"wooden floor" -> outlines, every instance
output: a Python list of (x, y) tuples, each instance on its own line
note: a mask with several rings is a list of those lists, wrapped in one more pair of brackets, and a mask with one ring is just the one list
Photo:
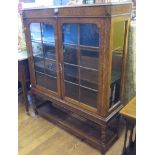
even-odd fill
[[(79, 139), (68, 133), (62, 129), (53, 124), (38, 116), (34, 116), (32, 109), (30, 111), (31, 116), (28, 116), (25, 112), (24, 104), (22, 102), (22, 97), (19, 97), (19, 116), (18, 118), (19, 122), (18, 127), (19, 125), (19, 135), (18, 133), (19, 139), (19, 155), (101, 155), (100, 151), (97, 150)], [(122, 148), (123, 146), (124, 134), (124, 130), (121, 131), (120, 137), (117, 141), (109, 150), (106, 154), (107, 155), (121, 155)]]

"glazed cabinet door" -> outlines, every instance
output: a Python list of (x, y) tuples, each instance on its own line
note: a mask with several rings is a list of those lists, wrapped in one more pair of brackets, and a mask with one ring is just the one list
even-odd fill
[(100, 45), (100, 30), (99, 28), (101, 23), (95, 19), (88, 20), (84, 19), (77, 20), (75, 19), (61, 19), (59, 22), (59, 31), (61, 32), (59, 37), (60, 39), (60, 49), (61, 61), (63, 70), (62, 71), (62, 78), (63, 96), (64, 100), (82, 107), (88, 110), (93, 111), (97, 111), (99, 94), (98, 92), (99, 84), (99, 69)]
[(30, 52), (30, 55), (32, 59), (32, 63), (31, 66), (33, 68), (32, 73), (33, 71), (34, 80), (33, 82), (34, 86), (40, 89), (54, 94), (58, 96), (60, 96), (59, 85), (60, 87), (58, 64), (58, 57), (57, 46), (58, 46), (56, 38), (56, 22), (57, 21), (49, 19), (51, 20), (41, 19), (43, 20), (31, 20), (29, 23)]

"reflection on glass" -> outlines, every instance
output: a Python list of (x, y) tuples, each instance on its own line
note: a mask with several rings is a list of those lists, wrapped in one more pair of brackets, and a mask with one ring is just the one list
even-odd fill
[(45, 58), (45, 73), (52, 76), (56, 77), (57, 73), (56, 72), (57, 68), (56, 70), (56, 62), (51, 60), (46, 60)]
[(36, 79), (37, 85), (39, 85), (43, 87), (52, 91), (57, 91), (57, 78), (56, 80), (57, 74), (56, 60), (55, 47), (55, 42), (54, 29), (53, 25), (52, 25), (45, 23), (31, 23), (30, 28), (31, 35), (32, 45), (32, 50), (33, 54), (34, 64), (36, 75)]
[(64, 46), (63, 51), (64, 62), (72, 64), (76, 64), (77, 66), (77, 50), (75, 46), (71, 47), (73, 46)]
[(112, 63), (111, 80), (111, 84), (110, 89), (111, 87), (110, 100), (110, 107), (117, 103), (120, 99), (121, 80), (122, 73), (123, 55), (124, 41), (125, 27), (125, 23), (123, 22), (114, 22), (112, 25), (112, 31), (113, 29), (112, 38), (113, 42), (112, 43)]
[(31, 40), (41, 40), (41, 32), (40, 23), (31, 23), (30, 26)]
[(113, 34), (112, 38), (113, 37), (112, 48), (113, 52), (114, 50), (117, 51), (122, 51), (123, 50), (124, 42), (124, 38), (125, 26), (124, 22), (116, 22), (112, 24)]
[(90, 90), (86, 88), (80, 87), (80, 102), (81, 102), (95, 108), (97, 107), (97, 92), (92, 90)]
[(53, 77), (49, 76), (46, 76), (45, 74), (45, 88), (46, 88), (52, 91), (57, 92), (57, 79)]
[(44, 72), (44, 59), (43, 58), (35, 57), (34, 58), (34, 62), (35, 70), (40, 72)]
[(55, 46), (54, 44), (50, 44), (44, 43), (43, 45), (45, 58), (56, 60)]
[(90, 46), (99, 47), (99, 30), (96, 24), (80, 24), (80, 45)]
[(91, 68), (96, 69), (98, 69), (99, 53), (98, 51), (88, 50), (81, 50), (80, 57), (80, 66)]
[(32, 42), (32, 48), (33, 56), (43, 57), (43, 55), (42, 44), (38, 42)]
[(110, 90), (111, 88), (110, 102), (110, 106), (114, 105), (116, 103), (120, 100), (120, 82), (121, 82), (120, 79), (117, 80), (111, 84)]
[(42, 26), (42, 32), (43, 38), (43, 42), (49, 42), (47, 43), (51, 42), (55, 42), (54, 29), (52, 25), (45, 23), (43, 23)]
[(63, 43), (66, 44), (77, 44), (78, 42), (78, 24), (63, 24), (63, 30), (62, 31), (63, 35), (62, 33), (63, 37)]
[[(98, 72), (99, 50), (99, 30), (96, 24), (86, 24), (72, 23), (63, 24), (62, 30), (63, 32), (62, 40), (63, 42), (63, 54), (64, 64), (65, 96), (66, 96), (76, 100), (79, 101), (79, 97), (81, 102), (90, 106), (95, 107), (97, 106), (97, 102), (98, 78)], [(89, 49), (84, 46), (92, 46)], [(78, 56), (80, 60), (78, 61)]]
[(64, 64), (64, 76), (65, 80), (75, 83), (78, 83), (78, 68), (75, 66)]
[(69, 97), (78, 101), (79, 99), (79, 86), (65, 81), (65, 96)]
[(91, 70), (80, 68), (80, 84), (82, 85), (93, 89), (98, 90), (98, 71)]
[(45, 87), (44, 74), (42, 74), (38, 72), (36, 72), (36, 81), (38, 85)]

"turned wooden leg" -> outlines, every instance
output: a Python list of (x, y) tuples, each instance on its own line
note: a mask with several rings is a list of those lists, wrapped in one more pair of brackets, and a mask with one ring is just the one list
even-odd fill
[[(130, 143), (130, 147), (134, 147), (135, 145), (136, 134), (135, 136), (134, 133), (134, 129), (135, 125), (134, 124), (132, 128), (132, 132), (131, 135), (132, 133)], [(133, 141), (133, 135), (135, 139)]]
[(35, 95), (31, 93), (32, 99), (32, 104), (35, 115), (39, 115), (38, 114), (36, 103), (36, 96)]
[[(133, 127), (132, 129), (131, 127), (130, 132), (129, 145), (130, 145), (131, 145), (133, 134)], [(130, 147), (130, 146), (129, 146), (129, 147)]]
[(126, 148), (127, 136), (128, 130), (127, 123), (126, 123), (125, 136), (124, 140), (124, 144), (123, 148), (122, 155), (126, 155)]
[(102, 151), (102, 155), (105, 155), (106, 151), (105, 150), (106, 141), (107, 131), (107, 125), (105, 124), (101, 126), (101, 138), (102, 148), (103, 146), (101, 153)]
[(131, 141), (132, 143), (133, 132), (134, 128), (134, 124), (130, 122), (127, 122), (128, 129), (130, 130), (129, 143), (127, 148), (127, 152), (126, 150), (127, 154), (129, 154), (129, 150), (132, 144)]

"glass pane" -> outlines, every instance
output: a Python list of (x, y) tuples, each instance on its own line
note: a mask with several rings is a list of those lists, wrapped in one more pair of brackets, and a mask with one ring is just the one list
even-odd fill
[(77, 65), (78, 61), (77, 63), (77, 48), (74, 46), (64, 46), (63, 51), (64, 62), (68, 63), (75, 64)]
[(57, 79), (49, 76), (45, 76), (45, 88), (49, 89), (49, 90), (57, 92)]
[(45, 73), (55, 77), (57, 76), (56, 62), (57, 61), (47, 60), (45, 58)]
[(95, 0), (83, 0), (83, 3), (86, 4), (94, 4), (95, 2)]
[(98, 90), (98, 71), (91, 70), (80, 68), (80, 84), (82, 85), (93, 89)]
[(42, 32), (43, 38), (43, 42), (55, 42), (54, 29), (52, 25), (45, 23), (43, 23), (42, 26)]
[(42, 44), (38, 42), (32, 42), (32, 48), (33, 56), (42, 57), (43, 57), (43, 55)]
[(111, 86), (110, 103), (110, 107), (112, 106), (120, 100), (120, 90), (122, 71), (123, 60), (124, 42), (125, 27), (125, 23), (121, 21), (122, 22), (116, 22), (112, 23), (112, 31), (113, 29), (112, 38), (113, 42), (112, 43), (112, 65), (111, 82)]
[(41, 86), (45, 87), (44, 74), (42, 74), (38, 72), (36, 72), (36, 83)]
[(41, 42), (41, 32), (40, 23), (31, 23), (30, 26), (31, 41), (32, 40), (40, 40)]
[(79, 86), (68, 82), (65, 82), (65, 96), (69, 97), (78, 101), (79, 99)]
[(37, 57), (33, 57), (34, 61), (35, 70), (40, 72), (44, 72), (44, 59), (42, 58)]
[(123, 50), (124, 42), (124, 37), (125, 27), (125, 23), (123, 22), (116, 22), (112, 24), (113, 34), (112, 33), (113, 37), (112, 35), (113, 39), (112, 46), (112, 50), (121, 50), (122, 51)]
[(75, 66), (64, 64), (64, 76), (65, 80), (75, 83), (78, 83), (78, 68)]
[(63, 24), (63, 31), (62, 29), (63, 35), (63, 43), (66, 44), (77, 44), (78, 42), (78, 24)]
[(97, 92), (91, 90), (81, 87), (80, 88), (80, 102), (81, 102), (95, 108), (97, 107)]
[(54, 44), (50, 44), (44, 43), (43, 45), (45, 58), (47, 58), (51, 59), (56, 60), (55, 47), (55, 45)]
[(113, 83), (111, 85), (111, 89), (110, 102), (110, 107), (116, 103), (120, 100), (120, 80), (121, 79), (117, 80)]
[(80, 45), (84, 45), (89, 46), (99, 47), (99, 30), (96, 24), (80, 24)]
[(80, 59), (80, 66), (91, 68), (96, 69), (98, 69), (99, 53), (98, 51), (86, 50), (81, 50)]

